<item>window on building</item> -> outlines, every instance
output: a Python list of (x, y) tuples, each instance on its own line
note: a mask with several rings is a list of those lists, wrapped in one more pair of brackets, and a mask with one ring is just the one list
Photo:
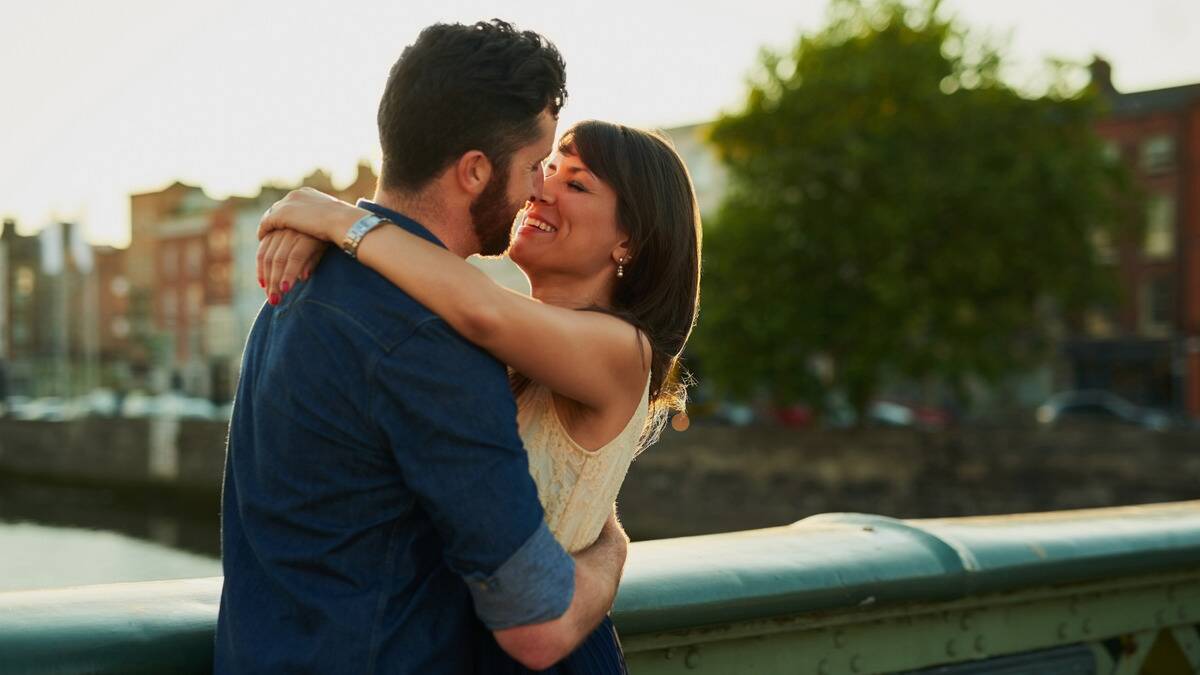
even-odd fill
[(16, 270), (15, 288), (16, 294), (22, 298), (28, 297), (33, 294), (35, 285), (35, 275), (32, 268), (25, 266), (21, 266)]
[(1151, 197), (1147, 202), (1146, 229), (1144, 247), (1144, 254), (1151, 258), (1167, 258), (1173, 256), (1175, 251), (1175, 201), (1172, 196), (1159, 194)]
[(230, 238), (228, 231), (224, 228), (213, 228), (209, 234), (209, 248), (215, 252), (222, 252), (229, 248)]
[(1096, 260), (1102, 263), (1113, 263), (1116, 259), (1116, 253), (1110, 233), (1107, 230), (1099, 228), (1094, 228), (1091, 232), (1090, 237), (1091, 243)]
[(1174, 161), (1174, 140), (1171, 136), (1163, 134), (1150, 137), (1141, 144), (1141, 164), (1143, 169), (1147, 171), (1158, 171), (1170, 168)]
[(194, 281), (187, 286), (186, 308), (189, 320), (193, 321), (198, 320), (202, 313), (204, 305), (204, 293), (203, 284)]
[(160, 257), (162, 274), (165, 279), (173, 279), (176, 275), (178, 263), (175, 247), (169, 244), (164, 244), (160, 251)]
[(1170, 334), (1174, 314), (1173, 309), (1174, 296), (1172, 279), (1168, 277), (1158, 277), (1146, 281), (1142, 284), (1140, 303), (1141, 327), (1143, 334), (1156, 337), (1163, 337)]
[(200, 276), (203, 264), (203, 245), (198, 241), (192, 241), (187, 245), (186, 252), (186, 261), (187, 273), (190, 278), (195, 278)]
[(161, 303), (164, 327), (166, 330), (171, 330), (175, 327), (178, 316), (178, 299), (174, 288), (169, 288), (161, 297)]
[(227, 263), (215, 263), (209, 266), (209, 279), (211, 283), (218, 286), (222, 286), (229, 283), (230, 277), (230, 265)]
[(1112, 140), (1105, 140), (1102, 144), (1102, 155), (1105, 161), (1110, 164), (1118, 164), (1121, 158), (1121, 148), (1119, 142)]
[(1084, 330), (1087, 336), (1093, 338), (1106, 338), (1114, 336), (1116, 332), (1116, 324), (1112, 308), (1105, 306), (1096, 306), (1087, 311), (1084, 316)]

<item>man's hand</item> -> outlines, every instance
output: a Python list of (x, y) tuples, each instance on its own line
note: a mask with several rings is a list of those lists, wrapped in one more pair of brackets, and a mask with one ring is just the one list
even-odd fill
[(495, 638), (504, 651), (530, 669), (537, 670), (548, 668), (570, 654), (596, 627), (612, 607), (626, 559), (629, 540), (617, 518), (614, 504), (614, 510), (605, 524), (597, 541), (587, 548), (575, 554), (575, 593), (569, 608), (562, 616), (549, 622), (494, 631)]

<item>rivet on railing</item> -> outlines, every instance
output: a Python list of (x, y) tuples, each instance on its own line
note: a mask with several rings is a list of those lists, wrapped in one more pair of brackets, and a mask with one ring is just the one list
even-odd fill
[(850, 668), (852, 672), (857, 673), (861, 672), (862, 669), (861, 656), (856, 654), (851, 658), (850, 663)]
[(957, 656), (957, 646), (954, 639), (952, 639), (947, 642), (945, 649), (946, 656), (953, 657)]
[(828, 663), (826, 659), (822, 659), (818, 664), (818, 667), (817, 671), (818, 675), (830, 675), (830, 671)]
[(984, 635), (977, 635), (975, 639), (974, 644), (975, 651), (979, 653), (983, 653), (987, 650), (985, 648)]
[(833, 639), (834, 647), (840, 648), (844, 647), (846, 643), (845, 631), (841, 630), (834, 631)]
[(1091, 619), (1089, 618), (1085, 618), (1082, 623), (1081, 626), (1082, 633), (1086, 635), (1090, 634), (1092, 630)]
[(1068, 632), (1068, 625), (1066, 622), (1062, 622), (1058, 625), (1057, 632), (1057, 637), (1060, 639), (1066, 639)]
[(699, 648), (692, 646), (688, 651), (684, 659), (684, 664), (687, 669), (696, 669), (699, 665)]

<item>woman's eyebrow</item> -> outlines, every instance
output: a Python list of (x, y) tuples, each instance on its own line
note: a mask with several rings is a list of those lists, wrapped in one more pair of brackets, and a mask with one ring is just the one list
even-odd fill
[(588, 168), (582, 167), (573, 166), (571, 167), (565, 167), (566, 172), (571, 175), (578, 173), (585, 173), (590, 176), (595, 177), (595, 175)]

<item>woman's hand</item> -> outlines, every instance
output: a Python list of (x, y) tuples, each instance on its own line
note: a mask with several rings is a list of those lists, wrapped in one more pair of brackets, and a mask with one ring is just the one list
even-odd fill
[(261, 240), (256, 258), (258, 279), (260, 284), (266, 291), (268, 302), (273, 305), (278, 304), (282, 295), (292, 289), (299, 280), (306, 280), (330, 244), (291, 229), (269, 231)]
[(274, 203), (261, 218), (257, 236), (261, 241), (272, 231), (285, 229), (295, 231), (325, 242), (340, 244), (347, 230), (358, 220), (370, 213), (312, 188), (301, 188), (290, 192), (282, 199)]
[(300, 280), (306, 280), (330, 243), (339, 244), (351, 226), (368, 212), (314, 189), (305, 187), (290, 192), (282, 199), (274, 203), (261, 218), (258, 233), (260, 244), (256, 260), (259, 284), (265, 289), (269, 303), (274, 304)]

